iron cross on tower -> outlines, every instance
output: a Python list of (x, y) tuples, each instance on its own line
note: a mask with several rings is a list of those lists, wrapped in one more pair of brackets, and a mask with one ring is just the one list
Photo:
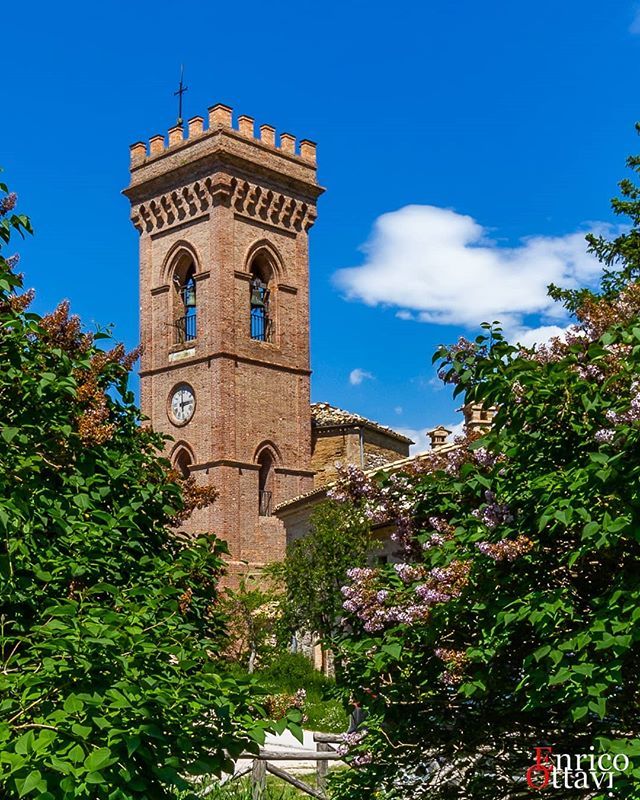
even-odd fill
[(181, 64), (181, 72), (180, 79), (179, 88), (175, 93), (174, 91), (174, 96), (179, 96), (179, 107), (177, 123), (179, 126), (183, 124), (182, 114), (183, 94), (189, 89), (183, 83), (184, 68)]

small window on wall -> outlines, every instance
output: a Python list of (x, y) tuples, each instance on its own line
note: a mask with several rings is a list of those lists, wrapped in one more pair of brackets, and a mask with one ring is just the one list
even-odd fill
[(197, 290), (195, 278), (196, 267), (191, 257), (185, 254), (179, 260), (174, 271), (173, 281), (174, 289), (173, 307), (174, 311), (174, 344), (183, 344), (195, 340), (197, 335)]
[(274, 465), (272, 456), (268, 450), (264, 450), (258, 457), (259, 471), (259, 486), (258, 507), (260, 516), (271, 516), (272, 510)]
[(191, 469), (192, 461), (189, 452), (185, 449), (181, 449), (175, 458), (174, 465), (175, 470), (180, 474), (182, 478), (187, 478), (191, 473)]
[(271, 297), (272, 269), (266, 257), (258, 253), (251, 264), (250, 299), (250, 335), (252, 339), (264, 342), (272, 342), (274, 335), (274, 323), (272, 310)]

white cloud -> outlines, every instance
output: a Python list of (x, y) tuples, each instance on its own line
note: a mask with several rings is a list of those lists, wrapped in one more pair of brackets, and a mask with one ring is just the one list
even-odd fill
[(551, 338), (556, 337), (563, 338), (567, 328), (554, 325), (549, 325), (530, 329), (514, 330), (511, 334), (512, 341), (517, 342), (525, 347), (532, 347), (535, 345), (540, 345), (548, 342)]
[[(410, 447), (410, 455), (416, 455), (424, 452), (430, 449), (430, 439), (428, 435), (428, 431), (433, 429), (435, 425), (419, 429), (403, 428), (397, 429), (399, 433), (412, 439), (416, 443)], [(447, 441), (452, 441), (457, 436), (463, 434), (464, 424), (463, 420), (443, 425), (452, 432)]]
[(637, 8), (634, 13), (634, 17), (632, 21), (629, 29), (632, 34), (640, 34), (640, 8)]
[(374, 375), (367, 371), (360, 368), (355, 368), (350, 372), (349, 379), (350, 384), (354, 386), (358, 386), (362, 384), (364, 380), (370, 380), (374, 379)]
[[(527, 330), (525, 320), (528, 315), (538, 315), (544, 328), (556, 328), (565, 321), (563, 309), (547, 296), (547, 285), (552, 282), (570, 288), (592, 283), (602, 270), (597, 260), (586, 252), (585, 231), (559, 236), (529, 236), (513, 247), (503, 246), (489, 238), (488, 230), (471, 217), (451, 210), (432, 206), (411, 205), (381, 216), (376, 220), (371, 238), (364, 247), (366, 258), (362, 266), (338, 270), (333, 279), (348, 298), (360, 300), (371, 306), (384, 305), (396, 307), (400, 318), (442, 324), (456, 324), (474, 328), (484, 321), (500, 320), (508, 334), (515, 332), (524, 335)], [(600, 224), (590, 229), (602, 230), (606, 227)]]

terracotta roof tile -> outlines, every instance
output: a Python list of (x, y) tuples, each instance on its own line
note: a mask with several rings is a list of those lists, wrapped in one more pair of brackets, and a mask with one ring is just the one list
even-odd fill
[(341, 409), (324, 402), (311, 403), (312, 418), (313, 424), (317, 427), (329, 427), (346, 425), (365, 426), (390, 436), (406, 443), (413, 444), (413, 440), (395, 431), (389, 427), (368, 419), (358, 414)]

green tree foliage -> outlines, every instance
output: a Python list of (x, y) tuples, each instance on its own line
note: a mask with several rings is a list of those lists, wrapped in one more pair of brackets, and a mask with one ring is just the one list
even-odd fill
[[(212, 501), (212, 495), (188, 481), (182, 489), (168, 473), (168, 463), (159, 456), (163, 440), (144, 427), (126, 384), (132, 360), (119, 345), (106, 352), (96, 344), (105, 334), (88, 335), (64, 305), (45, 318), (27, 311), (31, 293), (22, 293), (22, 280), (15, 272), (16, 257), (0, 258), (0, 396), (3, 402), (0, 429), (0, 793), (3, 798), (37, 797), (43, 800), (166, 798), (175, 786), (188, 790), (184, 777), (217, 772), (262, 734), (262, 723), (254, 719), (248, 683), (225, 678), (211, 656), (219, 651), (224, 622), (217, 610), (216, 584), (222, 569), (223, 545), (210, 536), (191, 542), (173, 534), (172, 527), (194, 507)], [(12, 214), (16, 199), (0, 184), (0, 238), (8, 245), (12, 231), (30, 231), (28, 219)]]
[(271, 660), (278, 648), (281, 623), (281, 611), (279, 601), (279, 593), (275, 587), (268, 588), (268, 580), (262, 572), (259, 576), (248, 575), (241, 578), (237, 588), (229, 588), (223, 594), (221, 606), (229, 621), (228, 625), (230, 636), (226, 657), (244, 665), (250, 675), (256, 668)]
[[(345, 610), (351, 629), (338, 643), (349, 688), (365, 702), (370, 713), (366, 734), (352, 737), (352, 760), (361, 767), (339, 776), (335, 798), (468, 798), (492, 800), (534, 796), (524, 779), (538, 746), (551, 746), (557, 754), (624, 754), (631, 765), (614, 779), (614, 789), (598, 790), (594, 783), (548, 792), (561, 798), (640, 798), (640, 289), (640, 191), (627, 180), (621, 184), (623, 196), (613, 207), (630, 217), (631, 228), (612, 241), (591, 237), (590, 246), (606, 266), (601, 292), (560, 293), (578, 319), (565, 338), (530, 351), (509, 345), (498, 327), (490, 326), (473, 342), (463, 340), (436, 353), (443, 379), (466, 401), (497, 408), (493, 429), (478, 441), (469, 438), (456, 449), (432, 452), (404, 476), (347, 476), (341, 489), (343, 499), (369, 514), (386, 513), (397, 521), (397, 537), (405, 549), (405, 561), (395, 566), (355, 570), (345, 593)], [(628, 163), (640, 172), (639, 158)]]
[(369, 525), (360, 516), (332, 501), (324, 501), (312, 512), (310, 532), (304, 538), (294, 541), (288, 548), (285, 560), (272, 568), (274, 576), (282, 582), (285, 588), (285, 596), (283, 600), (284, 618), (291, 630), (305, 630), (327, 637), (335, 633), (342, 614), (342, 598), (341, 589), (346, 581), (349, 568), (365, 564), (373, 546)]

